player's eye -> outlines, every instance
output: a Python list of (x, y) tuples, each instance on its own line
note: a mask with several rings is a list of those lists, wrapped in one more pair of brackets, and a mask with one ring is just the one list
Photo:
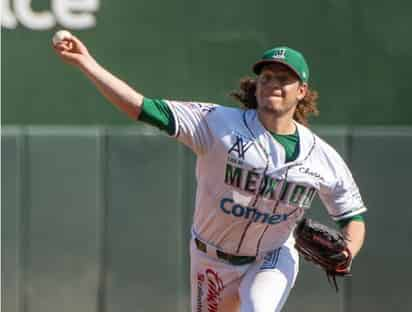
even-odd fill
[(265, 84), (266, 84), (272, 81), (273, 79), (274, 81), (274, 77), (273, 75), (263, 74), (264, 75), (260, 75), (259, 78), (258, 77), (260, 83)]
[(278, 83), (284, 84), (290, 81), (290, 77), (287, 75), (280, 75), (276, 77), (278, 78), (276, 79), (280, 82)]
[(264, 73), (262, 74), (258, 77), (258, 81), (262, 84), (276, 83), (280, 85), (284, 85), (295, 82), (294, 81), (294, 77), (290, 75), (287, 73), (286, 73), (281, 72), (272, 74), (268, 73)]

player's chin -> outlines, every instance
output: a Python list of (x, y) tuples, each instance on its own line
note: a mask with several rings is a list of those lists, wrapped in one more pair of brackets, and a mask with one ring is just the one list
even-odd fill
[(273, 95), (269, 95), (264, 98), (264, 102), (265, 102), (270, 105), (275, 106), (279, 106), (283, 105), (284, 99), (284, 97), (283, 96)]

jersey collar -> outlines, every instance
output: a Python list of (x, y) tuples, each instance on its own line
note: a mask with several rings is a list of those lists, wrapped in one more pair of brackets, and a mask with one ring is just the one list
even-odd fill
[(294, 122), (297, 127), (299, 138), (300, 150), (299, 155), (295, 162), (300, 163), (306, 160), (314, 150), (316, 143), (316, 137), (314, 133), (309, 129), (301, 124), (295, 121)]
[[(287, 166), (291, 166), (299, 164), (306, 160), (310, 155), (314, 149), (316, 142), (316, 138), (313, 132), (309, 129), (298, 122), (294, 121), (295, 125), (296, 125), (299, 137), (299, 145), (300, 151), (298, 156), (296, 160), (292, 162), (285, 164)], [(245, 119), (247, 126), (253, 134), (257, 138), (262, 135), (271, 135), (269, 131), (265, 128), (259, 119), (257, 113), (256, 109), (251, 109), (246, 111), (245, 112)]]

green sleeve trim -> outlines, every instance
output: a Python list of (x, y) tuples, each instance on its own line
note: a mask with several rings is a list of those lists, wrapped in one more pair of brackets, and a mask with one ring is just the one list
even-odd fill
[(336, 221), (336, 222), (340, 228), (344, 228), (345, 227), (352, 221), (365, 222), (365, 220), (362, 214), (360, 214), (351, 217)]
[(138, 119), (144, 122), (156, 127), (172, 136), (175, 132), (175, 122), (173, 114), (171, 110), (165, 101), (160, 99), (154, 99), (144, 98), (143, 102), (143, 106), (140, 114)]

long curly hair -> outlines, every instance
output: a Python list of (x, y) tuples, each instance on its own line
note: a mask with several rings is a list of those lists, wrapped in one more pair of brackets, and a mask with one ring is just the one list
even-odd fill
[[(317, 101), (319, 97), (318, 92), (314, 90), (308, 89), (306, 94), (304, 98), (298, 102), (293, 118), (298, 122), (308, 127), (308, 120), (310, 115), (319, 116), (319, 110), (317, 106)], [(240, 80), (240, 90), (231, 91), (230, 95), (242, 104), (240, 105), (248, 109), (256, 109), (258, 104), (255, 94), (256, 90), (256, 79), (245, 77)]]

